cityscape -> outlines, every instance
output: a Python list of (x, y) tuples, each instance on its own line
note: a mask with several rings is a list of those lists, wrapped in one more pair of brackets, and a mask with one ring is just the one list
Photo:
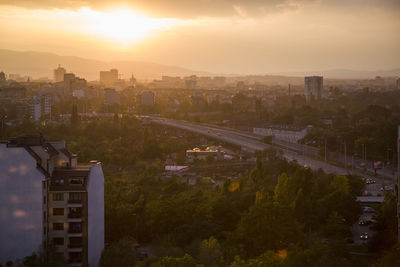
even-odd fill
[(359, 266), (384, 267), (400, 266), (400, 48), (400, 5), (395, 1), (350, 1), (339, 4), (334, 1), (190, 1), (0, 1), (0, 121), (0, 267), (84, 266), (191, 267), (234, 267)]

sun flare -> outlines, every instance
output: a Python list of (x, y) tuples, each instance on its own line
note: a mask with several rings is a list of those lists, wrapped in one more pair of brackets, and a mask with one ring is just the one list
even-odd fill
[(179, 20), (170, 18), (152, 18), (128, 8), (123, 8), (111, 10), (107, 12), (97, 11), (87, 8), (82, 8), (78, 11), (82, 17), (84, 23), (83, 29), (86, 33), (105, 38), (111, 41), (122, 43), (136, 43), (141, 41), (160, 31), (167, 30), (176, 25), (179, 24)]

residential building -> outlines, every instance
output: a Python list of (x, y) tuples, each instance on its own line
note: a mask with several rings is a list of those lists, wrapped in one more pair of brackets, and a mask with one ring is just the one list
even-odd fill
[(198, 148), (194, 148), (191, 150), (186, 150), (186, 157), (188, 162), (191, 162), (195, 160), (206, 160), (209, 158), (211, 158), (215, 160), (223, 160), (224, 158), (224, 153), (219, 146), (218, 148), (213, 147), (209, 147), (205, 149), (207, 150), (202, 150)]
[(81, 89), (86, 87), (87, 85), (87, 81), (83, 78), (78, 77), (73, 73), (65, 73), (64, 76), (64, 94), (72, 95), (73, 90), (77, 89)]
[(109, 85), (114, 85), (114, 83), (118, 81), (118, 70), (116, 69), (112, 69), (109, 71), (100, 71), (100, 83), (104, 85), (111, 86)]
[(72, 94), (74, 98), (75, 97), (79, 99), (81, 99), (85, 97), (85, 91), (81, 89), (75, 89), (77, 90), (73, 90)]
[(115, 89), (110, 88), (106, 88), (104, 91), (104, 105), (107, 106), (118, 104), (120, 104), (120, 97), (118, 93), (117, 93)]
[(66, 74), (66, 69), (61, 67), (60, 64), (57, 69), (54, 69), (54, 82), (60, 82), (64, 81), (64, 74)]
[(257, 135), (264, 136), (272, 136), (278, 140), (282, 140), (293, 143), (297, 143), (300, 140), (304, 138), (312, 127), (312, 126), (303, 127), (299, 126), (283, 125), (272, 125), (274, 126), (269, 126), (262, 128), (253, 128), (253, 133)]
[(155, 94), (151, 91), (145, 91), (141, 93), (140, 98), (140, 103), (142, 106), (146, 106), (150, 107), (154, 106), (155, 102)]
[(307, 101), (315, 100), (319, 100), (322, 98), (323, 84), (323, 77), (321, 76), (308, 76), (310, 77), (305, 77), (304, 89), (304, 93)]
[(399, 89), (400, 89), (400, 79), (399, 77), (396, 81), (396, 88)]
[(54, 246), (55, 252), (64, 257), (70, 266), (99, 266), (100, 257), (104, 247), (104, 177), (101, 164), (93, 160), (90, 165), (84, 166), (77, 165), (77, 156), (69, 152), (64, 141), (46, 140), (41, 134), (31, 136), (22, 136), (0, 143), (0, 238), (0, 263), (21, 259), (34, 253), (42, 246), (46, 249)]
[(51, 97), (48, 95), (41, 93), (37, 93), (39, 94), (34, 95), (30, 101), (31, 113), (32, 119), (35, 121), (39, 121), (42, 117), (43, 116), (47, 115), (51, 116)]

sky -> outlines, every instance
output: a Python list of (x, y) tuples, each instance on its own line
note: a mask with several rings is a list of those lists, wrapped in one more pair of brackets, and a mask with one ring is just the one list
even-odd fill
[(127, 60), (144, 61), (180, 66), (192, 69), (218, 73), (254, 74), (337, 69), (371, 70), (400, 68), (400, 0), (134, 0), (130, 1), (76, 0), (0, 0), (0, 49), (48, 52), (69, 56), (76, 56), (107, 61)]

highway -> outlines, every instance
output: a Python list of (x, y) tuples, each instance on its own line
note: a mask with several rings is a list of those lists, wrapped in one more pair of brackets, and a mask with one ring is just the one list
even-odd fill
[[(152, 116), (143, 116), (142, 119), (149, 119), (152, 123), (156, 123), (196, 133), (229, 143), (235, 145), (240, 146), (244, 151), (253, 152), (271, 147), (271, 145), (261, 142), (260, 137), (251, 133), (230, 128), (184, 121), (170, 119)], [(320, 169), (327, 173), (340, 174), (349, 174), (352, 172), (351, 167), (347, 169), (343, 167), (337, 166), (311, 158), (303, 151), (300, 152), (294, 151), (299, 149), (297, 144), (293, 144), (297, 147), (289, 147), (289, 143), (280, 144), (280, 142), (278, 147), (275, 143), (273, 146), (281, 155), (289, 161), (296, 160), (299, 164), (315, 170)], [(366, 178), (371, 178), (375, 180), (377, 185), (393, 185), (393, 180), (389, 180), (379, 179), (365, 174), (359, 170), (353, 168), (353, 173)], [(377, 191), (374, 187), (374, 196), (378, 193), (380, 186)]]

